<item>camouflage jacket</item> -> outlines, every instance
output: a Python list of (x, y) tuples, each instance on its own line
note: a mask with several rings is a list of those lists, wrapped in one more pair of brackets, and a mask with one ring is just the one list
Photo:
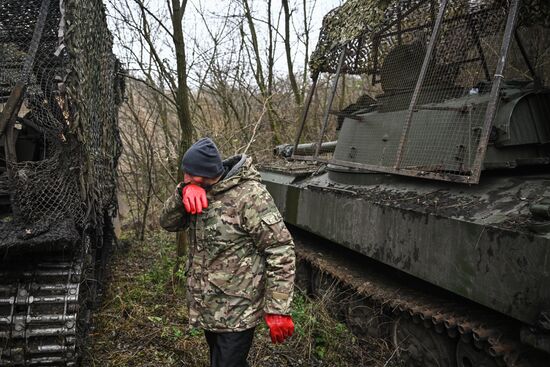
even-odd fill
[(264, 313), (289, 314), (292, 297), (295, 266), (294, 243), (273, 200), (260, 180), (260, 175), (251, 164), (251, 159), (242, 154), (224, 161), (224, 166), (229, 168), (227, 175), (207, 192), (208, 208), (200, 215), (190, 215), (185, 212), (182, 202), (180, 183), (173, 196), (166, 201), (160, 219), (161, 226), (169, 231), (177, 231), (189, 227), (190, 246), (187, 264), (187, 297), (189, 305), (189, 317), (191, 326), (217, 332), (246, 330), (257, 325), (261, 320)]

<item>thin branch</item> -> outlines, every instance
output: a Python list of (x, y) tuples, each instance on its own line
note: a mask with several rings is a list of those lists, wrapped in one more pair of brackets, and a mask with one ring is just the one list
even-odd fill
[(262, 111), (260, 116), (256, 122), (253, 129), (252, 135), (243, 151), (243, 154), (247, 154), (246, 153), (250, 147), (250, 146), (255, 139), (256, 133), (261, 121), (262, 121), (263, 117), (264, 116), (268, 109), (267, 104), (268, 106), (268, 102), (271, 97), (270, 95), (268, 98), (266, 98), (262, 108)]
[(144, 84), (145, 85), (159, 94), (174, 106), (177, 106), (175, 100), (171, 97), (165, 94), (164, 92), (153, 85), (142, 79), (129, 75), (125, 75), (126, 78), (134, 80)]

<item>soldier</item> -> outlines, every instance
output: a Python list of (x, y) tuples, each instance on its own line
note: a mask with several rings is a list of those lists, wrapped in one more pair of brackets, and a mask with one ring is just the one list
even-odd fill
[(211, 367), (248, 367), (246, 359), (251, 346), (255, 327), (260, 323), (263, 316), (268, 326), (273, 343), (282, 342), (294, 332), (294, 326), (290, 314), (295, 268), (294, 244), (273, 199), (260, 181), (260, 175), (253, 166), (250, 158), (243, 154), (222, 161), (216, 146), (209, 138), (203, 138), (191, 146), (182, 159), (184, 181), (177, 185), (175, 192), (165, 203), (160, 219), (161, 226), (168, 231), (177, 231), (189, 228), (190, 246), (186, 269), (190, 326), (203, 328), (210, 352)]

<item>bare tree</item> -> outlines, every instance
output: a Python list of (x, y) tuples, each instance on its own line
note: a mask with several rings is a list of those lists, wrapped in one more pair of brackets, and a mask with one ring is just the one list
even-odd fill
[[(258, 159), (268, 156), (274, 144), (292, 139), (294, 127), (303, 98), (304, 82), (300, 85), (298, 76), (306, 77), (307, 70), (294, 70), (299, 63), (295, 43), (308, 50), (312, 5), (305, 0), (292, 2), (286, 1), (277, 7), (275, 2), (253, 3), (249, 0), (233, 0), (221, 12), (209, 10), (202, 2), (188, 3), (184, 0), (165, 0), (161, 3), (144, 0), (109, 0), (115, 35), (122, 59), (128, 66), (130, 80), (128, 102), (121, 117), (126, 123), (123, 184), (126, 195), (134, 201), (130, 207), (142, 234), (147, 225), (156, 224), (149, 218), (154, 218), (168, 192), (181, 178), (180, 162), (182, 154), (197, 136), (209, 136), (215, 139), (224, 155), (246, 152)], [(295, 12), (303, 6), (304, 18), (297, 27), (293, 22)], [(185, 20), (186, 9), (196, 15), (192, 28)], [(276, 68), (277, 58), (286, 61), (287, 73)], [(184, 246), (179, 246), (179, 254), (183, 254)], [(200, 27), (202, 33), (198, 34), (194, 27)]]
[[(243, 27), (241, 27), (241, 37), (248, 53), (249, 62), (262, 97), (266, 104), (268, 121), (273, 135), (272, 140), (275, 145), (280, 143), (278, 128), (275, 120), (276, 114), (270, 101), (270, 88), (268, 88), (269, 78), (266, 84), (264, 73), (255, 22), (249, 5), (248, 0), (241, 0), (250, 38), (252, 53), (250, 53), (246, 39), (246, 34)], [(271, 1), (268, 1), (268, 33), (270, 37), (268, 48), (269, 48), (268, 56), (267, 73), (271, 78), (273, 74), (273, 68), (272, 51), (273, 43), (271, 23)]]
[[(111, 6), (115, 14), (118, 30), (115, 34), (126, 51), (129, 64), (138, 66), (134, 72), (134, 78), (141, 81), (147, 86), (159, 94), (152, 99), (156, 102), (156, 108), (160, 113), (165, 141), (173, 144), (178, 136), (178, 153), (176, 159), (169, 163), (168, 167), (177, 168), (177, 181), (181, 180), (183, 175), (179, 163), (183, 154), (191, 144), (193, 139), (193, 127), (189, 105), (189, 91), (187, 83), (187, 77), (188, 73), (183, 30), (183, 18), (187, 4), (187, 0), (166, 0), (164, 12), (156, 12), (150, 9), (143, 0), (124, 0), (123, 2), (111, 0)], [(177, 120), (179, 124), (179, 131), (173, 133), (167, 119), (168, 115), (164, 101), (169, 101), (176, 112)], [(170, 40), (175, 60), (175, 70), (170, 62), (162, 57), (165, 40)], [(178, 235), (178, 255), (184, 255), (186, 246), (185, 236)], [(150, 192), (142, 208), (145, 220), (150, 204)], [(131, 35), (131, 43), (125, 43), (128, 30)], [(150, 152), (146, 157), (152, 160)]]
[(295, 102), (298, 106), (302, 104), (302, 94), (298, 86), (294, 72), (292, 56), (291, 51), (290, 30), (291, 20), (290, 21), (291, 15), (288, 0), (282, 0), (282, 4), (284, 11), (284, 19), (285, 17), (284, 26), (284, 41), (286, 60), (287, 61), (288, 75), (290, 83), (294, 97)]

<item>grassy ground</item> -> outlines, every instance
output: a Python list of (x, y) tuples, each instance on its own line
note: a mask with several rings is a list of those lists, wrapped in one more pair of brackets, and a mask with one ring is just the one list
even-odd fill
[[(173, 274), (175, 248), (173, 237), (163, 232), (149, 233), (145, 241), (139, 242), (122, 237), (121, 245), (114, 255), (110, 279), (103, 306), (96, 313), (91, 338), (92, 344), (84, 360), (83, 366), (182, 366), (199, 367), (208, 366), (208, 350), (202, 331), (188, 328), (184, 292), (180, 285), (184, 280), (180, 274)], [(257, 330), (249, 361), (252, 367), (319, 366), (375, 366), (394, 367), (398, 365), (392, 349), (386, 342), (374, 339), (366, 340), (357, 338), (342, 324), (331, 318), (322, 301), (312, 301), (297, 292), (293, 305), (293, 316), (296, 327), (295, 335), (282, 345), (271, 344), (266, 327), (262, 324)]]

